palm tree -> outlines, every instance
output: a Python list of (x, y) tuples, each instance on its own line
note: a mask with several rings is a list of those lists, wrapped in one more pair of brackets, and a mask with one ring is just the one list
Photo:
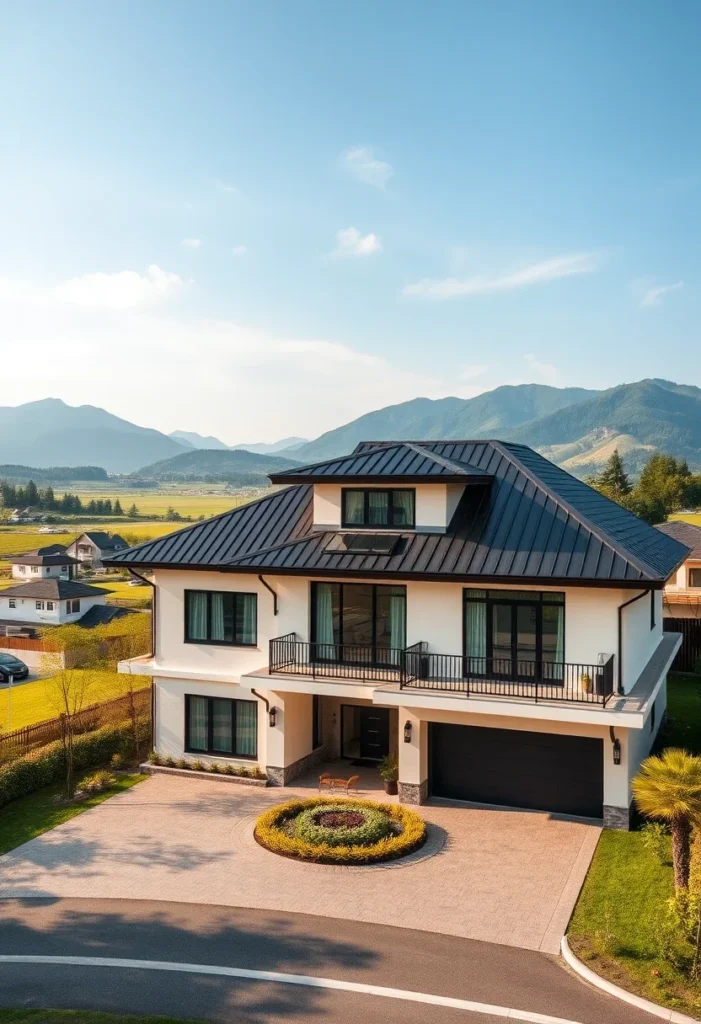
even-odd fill
[(671, 830), (675, 889), (687, 889), (689, 884), (691, 836), (693, 822), (701, 820), (701, 759), (680, 748), (668, 748), (658, 756), (651, 756), (642, 762), (639, 773), (632, 781), (633, 795), (639, 809), (646, 816), (667, 821)]

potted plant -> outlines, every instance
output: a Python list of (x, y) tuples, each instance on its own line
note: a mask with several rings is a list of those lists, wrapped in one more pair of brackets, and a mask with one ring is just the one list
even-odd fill
[(592, 688), (592, 680), (590, 674), (585, 672), (580, 675), (580, 682), (583, 692), (587, 694), (591, 692)]
[(385, 792), (389, 795), (396, 795), (398, 791), (398, 757), (396, 753), (392, 753), (385, 756), (380, 763), (379, 767), (379, 771), (384, 783)]

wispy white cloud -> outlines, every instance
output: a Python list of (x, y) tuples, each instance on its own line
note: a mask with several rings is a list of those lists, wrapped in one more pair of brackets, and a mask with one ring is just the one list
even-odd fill
[(394, 170), (388, 162), (378, 159), (372, 146), (356, 146), (346, 149), (340, 156), (341, 167), (359, 181), (377, 188), (384, 190), (389, 180), (394, 174)]
[(181, 245), (186, 248), (197, 249), (201, 247), (202, 243), (201, 239), (195, 238), (186, 238), (182, 240)]
[(559, 376), (558, 370), (554, 365), (543, 362), (537, 359), (534, 355), (529, 353), (524, 356), (531, 372), (539, 377), (545, 383), (552, 386), (558, 386)]
[(591, 273), (598, 269), (600, 262), (599, 254), (583, 252), (563, 255), (526, 266), (516, 270), (492, 274), (477, 275), (465, 278), (426, 279), (404, 286), (403, 295), (439, 300), (444, 300), (457, 297), (488, 294), (511, 291), (576, 275)]
[(680, 280), (671, 284), (651, 287), (646, 289), (641, 298), (640, 303), (641, 307), (647, 307), (660, 306), (664, 296), (670, 293), (682, 290), (684, 286), (684, 281)]
[(220, 191), (227, 193), (238, 193), (238, 188), (232, 184), (224, 181), (220, 179), (215, 179), (214, 182), (215, 187)]
[(237, 245), (232, 248), (232, 254), (237, 256), (244, 255), (247, 251), (247, 247), (244, 245)]
[(54, 300), (61, 304), (89, 309), (124, 310), (147, 306), (173, 297), (181, 291), (186, 282), (178, 274), (165, 271), (156, 265), (150, 265), (143, 274), (133, 271), (124, 271), (113, 273), (92, 273), (73, 278), (57, 285), (48, 291), (37, 295), (38, 300), (50, 301)]
[(331, 256), (336, 257), (364, 257), (380, 252), (382, 248), (381, 239), (374, 233), (363, 234), (353, 226), (348, 228), (339, 230), (336, 234), (336, 247)]

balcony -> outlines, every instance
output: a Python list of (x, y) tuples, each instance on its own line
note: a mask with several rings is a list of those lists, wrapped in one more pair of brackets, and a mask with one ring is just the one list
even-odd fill
[(458, 695), (518, 698), (530, 701), (553, 700), (605, 706), (613, 693), (613, 655), (601, 664), (588, 664), (503, 658), (487, 658), (431, 653), (424, 641), (404, 649), (383, 648), (375, 649), (358, 646), (299, 642), (295, 632), (270, 640), (269, 674), (309, 676), (314, 679), (350, 680), (395, 684), (401, 689), (441, 691)]

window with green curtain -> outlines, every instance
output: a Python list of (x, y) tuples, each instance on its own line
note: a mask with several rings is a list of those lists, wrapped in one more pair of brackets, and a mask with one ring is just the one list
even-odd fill
[(208, 747), (208, 728), (209, 724), (208, 713), (209, 703), (208, 698), (197, 696), (188, 696), (188, 747), (192, 750), (206, 752)]
[(235, 701), (236, 738), (235, 750), (237, 754), (243, 756), (256, 756), (257, 748), (257, 703), (248, 701)]
[(185, 747), (188, 752), (251, 758), (257, 757), (257, 702), (195, 695), (186, 695)]
[(343, 495), (344, 511), (343, 520), (345, 525), (363, 525), (365, 516), (365, 492), (356, 490), (346, 490)]
[(321, 660), (335, 661), (337, 657), (338, 631), (339, 585), (330, 583), (317, 583), (314, 587), (314, 597), (315, 605), (314, 638), (317, 645), (316, 656)]
[(392, 525), (397, 526), (409, 526), (413, 527), (415, 515), (415, 492), (412, 490), (395, 490), (391, 492), (392, 498)]
[(368, 525), (374, 525), (381, 526), (388, 525), (389, 521), (389, 495), (387, 491), (373, 490), (369, 490), (368, 495)]
[(212, 591), (185, 591), (185, 642), (239, 645), (255, 645), (257, 641), (257, 595), (249, 593)]
[(466, 600), (465, 605), (465, 652), (468, 659), (468, 671), (476, 673), (484, 672), (486, 668), (487, 644), (487, 605), (485, 601), (473, 600)]
[(188, 639), (195, 640), (206, 640), (208, 637), (208, 601), (206, 592), (189, 592), (187, 596), (187, 631)]

